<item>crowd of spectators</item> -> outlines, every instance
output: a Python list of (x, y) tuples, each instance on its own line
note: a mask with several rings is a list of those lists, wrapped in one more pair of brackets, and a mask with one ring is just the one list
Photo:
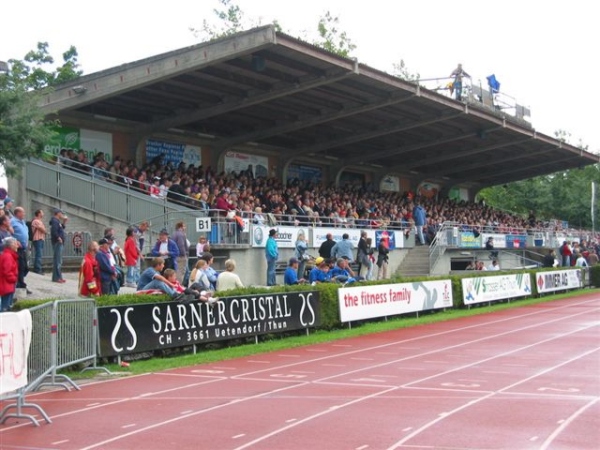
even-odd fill
[(450, 221), (460, 224), (463, 229), (476, 232), (519, 233), (550, 228), (557, 232), (562, 231), (560, 221), (550, 225), (537, 219), (533, 212), (527, 217), (491, 208), (483, 202), (458, 201), (447, 198), (432, 198), (418, 197), (412, 192), (388, 192), (378, 191), (371, 185), (349, 184), (338, 186), (293, 179), (284, 184), (280, 178), (255, 178), (251, 168), (237, 173), (217, 173), (213, 168), (193, 165), (164, 163), (159, 155), (142, 167), (137, 167), (132, 160), (126, 162), (117, 156), (109, 165), (103, 153), (98, 153), (91, 162), (87, 160), (85, 152), (62, 151), (58, 163), (74, 170), (88, 173), (93, 177), (122, 185), (153, 197), (181, 203), (189, 207), (204, 210), (233, 220), (237, 217), (251, 218), (255, 223), (266, 224), (270, 218), (281, 224), (324, 226), (347, 228), (398, 228), (408, 230), (413, 229), (415, 222), (413, 214), (417, 203), (426, 211), (426, 222), (423, 229), (426, 241), (430, 242), (442, 223)]

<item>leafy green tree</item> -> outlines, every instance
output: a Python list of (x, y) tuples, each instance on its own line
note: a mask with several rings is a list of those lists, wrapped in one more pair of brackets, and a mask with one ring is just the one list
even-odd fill
[(15, 176), (24, 160), (30, 157), (38, 157), (42, 155), (44, 145), (51, 140), (54, 134), (51, 128), (57, 125), (56, 121), (47, 121), (44, 114), (39, 107), (40, 96), (54, 85), (74, 79), (82, 75), (77, 60), (77, 50), (73, 46), (63, 54), (63, 64), (56, 68), (47, 68), (55, 62), (48, 50), (48, 43), (41, 42), (21, 60), (9, 59), (9, 69), (7, 73), (0, 73), (0, 165), (4, 166), (7, 176)]
[(339, 19), (336, 15), (335, 18), (328, 10), (319, 20), (317, 28), (319, 38), (313, 42), (313, 44), (326, 50), (343, 57), (350, 57), (351, 52), (356, 49), (356, 45), (352, 43), (346, 32), (339, 29)]
[[(544, 220), (556, 219), (568, 221), (571, 226), (586, 228), (592, 228), (591, 207), (591, 182), (600, 180), (600, 164), (596, 164), (577, 169), (571, 169), (566, 171), (484, 189), (477, 195), (492, 207), (524, 215), (533, 210), (537, 218)], [(599, 224), (598, 209), (597, 207), (595, 222)]]

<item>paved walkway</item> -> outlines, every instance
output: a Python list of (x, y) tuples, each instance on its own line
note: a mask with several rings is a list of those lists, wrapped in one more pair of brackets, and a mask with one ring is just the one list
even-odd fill
[[(25, 291), (17, 290), (17, 298), (38, 299), (47, 299), (51, 298), (61, 299), (78, 298), (78, 272), (63, 272), (63, 276), (68, 281), (65, 283), (56, 283), (51, 281), (51, 274), (49, 271), (44, 275), (40, 275), (30, 271), (25, 280), (29, 289), (33, 294), (23, 296)], [(119, 293), (124, 294), (134, 293), (135, 289), (122, 287)]]

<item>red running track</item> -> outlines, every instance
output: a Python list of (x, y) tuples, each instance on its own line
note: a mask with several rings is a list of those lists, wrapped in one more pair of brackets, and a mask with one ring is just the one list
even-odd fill
[(478, 316), (205, 365), (85, 385), (81, 391), (55, 391), (36, 394), (27, 398), (43, 407), (54, 422), (35, 428), (28, 422), (10, 421), (0, 428), (0, 449), (246, 449), (485, 449), (600, 449), (600, 294), (594, 294)]

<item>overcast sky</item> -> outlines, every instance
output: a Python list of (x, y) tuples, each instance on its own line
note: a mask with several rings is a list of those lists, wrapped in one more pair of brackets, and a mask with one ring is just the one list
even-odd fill
[[(532, 125), (536, 130), (552, 136), (559, 129), (572, 133), (571, 143), (588, 145), (591, 152), (600, 152), (600, 128), (595, 110), (600, 106), (600, 89), (595, 85), (600, 74), (600, 60), (595, 53), (600, 39), (600, 28), (595, 3), (588, 0), (496, 1), (385, 0), (366, 2), (343, 0), (305, 0), (297, 2), (281, 0), (237, 0), (249, 23), (269, 23), (276, 19), (285, 31), (294, 36), (313, 38), (319, 18), (328, 10), (340, 19), (340, 27), (358, 48), (352, 53), (362, 62), (384, 71), (392, 71), (392, 65), (403, 59), (411, 72), (418, 72), (422, 78), (446, 77), (460, 61), (476, 82), (493, 73), (501, 83), (501, 90), (532, 109)], [(40, 41), (47, 41), (55, 59), (72, 44), (78, 48), (82, 68), (86, 74), (199, 42), (189, 28), (201, 28), (204, 19), (216, 22), (212, 9), (219, 6), (217, 0), (171, 0), (167, 2), (108, 0), (97, 2), (31, 0), (27, 2), (5, 2), (0, 33), (0, 60), (20, 59)]]

